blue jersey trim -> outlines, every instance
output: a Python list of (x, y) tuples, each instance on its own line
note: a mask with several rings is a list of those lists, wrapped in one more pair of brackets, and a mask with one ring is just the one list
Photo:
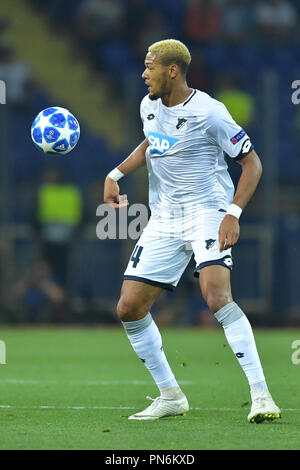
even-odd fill
[(166, 289), (167, 290), (172, 291), (176, 288), (173, 285), (159, 282), (145, 278), (137, 276), (128, 275), (124, 275), (124, 280), (132, 280), (145, 283), (148, 284)]
[(194, 273), (194, 277), (199, 278), (199, 273), (201, 269), (207, 266), (218, 265), (220, 265), (232, 270), (232, 263), (231, 265), (227, 265), (225, 261), (225, 260), (230, 258), (232, 262), (232, 259), (230, 255), (227, 255), (222, 258), (216, 260), (212, 260), (205, 262), (201, 263), (195, 268)]
[(196, 93), (197, 90), (194, 90), (190, 96), (183, 104), (184, 107), (193, 97)]

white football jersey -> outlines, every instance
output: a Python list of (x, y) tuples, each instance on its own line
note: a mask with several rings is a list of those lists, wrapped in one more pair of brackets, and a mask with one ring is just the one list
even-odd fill
[(234, 193), (234, 186), (227, 170), (227, 166), (224, 156), (224, 152), (233, 158), (241, 158), (246, 155), (253, 149), (248, 136), (245, 132), (233, 119), (224, 105), (207, 94), (198, 90), (193, 90), (188, 99), (181, 104), (171, 107), (165, 106), (160, 99), (151, 101), (148, 94), (142, 101), (140, 109), (144, 133), (149, 142), (146, 154), (146, 158), (149, 180), (149, 204), (151, 211), (166, 210), (175, 206), (193, 207), (198, 210), (215, 208), (225, 210), (232, 201)]

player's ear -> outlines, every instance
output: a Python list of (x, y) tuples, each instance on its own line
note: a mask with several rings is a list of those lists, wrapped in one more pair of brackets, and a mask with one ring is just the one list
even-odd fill
[(179, 68), (177, 64), (171, 64), (169, 67), (169, 74), (170, 78), (175, 79), (179, 72)]

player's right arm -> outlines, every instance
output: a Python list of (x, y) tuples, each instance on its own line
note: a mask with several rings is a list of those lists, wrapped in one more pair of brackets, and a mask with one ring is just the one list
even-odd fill
[[(124, 175), (126, 175), (145, 165), (146, 161), (145, 153), (149, 143), (146, 138), (121, 164), (115, 168)], [(127, 195), (120, 195), (120, 192), (118, 183), (108, 175), (106, 176), (104, 187), (104, 202), (116, 208), (120, 208), (128, 205)]]
[(145, 165), (146, 161), (146, 157), (145, 156), (146, 150), (149, 145), (149, 143), (147, 139), (145, 139), (117, 168), (125, 175), (130, 173), (142, 166)]

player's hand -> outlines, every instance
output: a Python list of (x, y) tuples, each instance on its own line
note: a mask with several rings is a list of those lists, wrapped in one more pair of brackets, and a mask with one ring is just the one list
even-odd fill
[(119, 186), (117, 182), (112, 179), (108, 177), (106, 177), (104, 187), (104, 202), (111, 206), (111, 207), (118, 208), (126, 207), (129, 203), (128, 204), (127, 196), (126, 194), (122, 195), (119, 194), (120, 192)]
[(220, 226), (219, 231), (219, 246), (220, 252), (224, 251), (232, 247), (238, 240), (240, 232), (239, 221), (236, 217), (228, 214), (224, 218)]

